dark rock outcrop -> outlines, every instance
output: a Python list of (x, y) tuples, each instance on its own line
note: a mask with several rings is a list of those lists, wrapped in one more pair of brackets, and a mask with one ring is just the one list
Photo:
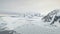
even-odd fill
[[(45, 22), (51, 22), (50, 26), (51, 25), (55, 23), (54, 22), (58, 21), (60, 18), (60, 10), (59, 9), (55, 9), (57, 10), (54, 10), (48, 13), (48, 14), (41, 19)], [(59, 22), (60, 22), (60, 21), (59, 20)]]

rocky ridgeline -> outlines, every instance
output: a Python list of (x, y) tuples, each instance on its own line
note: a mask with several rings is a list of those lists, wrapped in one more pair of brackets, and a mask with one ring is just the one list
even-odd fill
[(57, 10), (54, 10), (50, 12), (45, 16), (41, 19), (45, 22), (51, 22), (50, 26), (51, 25), (53, 24), (57, 21), (59, 21), (60, 23), (60, 9), (55, 9)]

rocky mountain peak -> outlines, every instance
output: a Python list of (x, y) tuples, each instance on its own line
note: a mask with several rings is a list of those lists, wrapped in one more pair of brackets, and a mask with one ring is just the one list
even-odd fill
[(59, 18), (60, 14), (60, 10), (59, 9), (55, 9), (57, 10), (54, 10), (50, 12), (45, 16), (41, 19), (45, 22), (53, 22), (51, 24), (56, 21), (59, 20), (60, 16)]

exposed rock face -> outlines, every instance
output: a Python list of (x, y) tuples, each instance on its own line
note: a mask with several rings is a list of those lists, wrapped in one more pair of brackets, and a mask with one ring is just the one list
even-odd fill
[[(54, 24), (54, 22), (60, 19), (60, 10), (58, 9), (56, 10), (54, 10), (49, 13), (44, 17), (41, 19), (45, 21), (43, 22), (51, 22), (51, 24)], [(60, 22), (60, 21), (59, 20), (59, 22)]]

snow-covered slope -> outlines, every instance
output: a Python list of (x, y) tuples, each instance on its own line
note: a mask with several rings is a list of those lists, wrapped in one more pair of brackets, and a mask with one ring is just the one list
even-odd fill
[(50, 22), (52, 20), (53, 16), (57, 14), (59, 11), (60, 10), (54, 10), (50, 12), (48, 14), (42, 18), (45, 22)]
[(14, 32), (16, 28), (19, 27), (20, 27), (26, 24), (35, 24), (33, 23), (40, 19), (41, 15), (40, 17), (40, 14), (36, 13), (37, 14), (29, 13), (31, 14), (27, 13), (29, 14), (23, 14), (16, 16), (17, 15), (13, 16), (9, 15), (11, 16), (0, 16), (0, 31), (4, 31), (5, 33), (5, 29), (6, 30), (10, 31), (8, 30), (14, 30)]
[(51, 29), (43, 27), (38, 26), (33, 24), (26, 24), (22, 26), (15, 29), (16, 31), (22, 34), (60, 34), (60, 31), (59, 33), (60, 29), (60, 28), (58, 29)]
[[(55, 34), (57, 28), (58, 30), (60, 26), (58, 22), (59, 20), (56, 21), (56, 24), (55, 22), (53, 26), (51, 25), (50, 25), (52, 21), (55, 21), (51, 19), (53, 19), (54, 19), (56, 15), (58, 15), (59, 11), (55, 10), (51, 12), (48, 14), (48, 15), (43, 17), (43, 15), (42, 17), (40, 13), (27, 13), (21, 14), (17, 16), (0, 16), (0, 31), (3, 30), (13, 30), (19, 33), (25, 34), (53, 34), (51, 33)], [(53, 31), (55, 32), (50, 32)], [(48, 20), (48, 21), (47, 22), (47, 20)], [(46, 23), (45, 24), (45, 22), (46, 22)], [(56, 25), (57, 25), (57, 26), (56, 27)], [(47, 32), (48, 32), (49, 33), (47, 33)], [(54, 18), (53, 18), (53, 17), (54, 17)]]
[(42, 18), (43, 21), (49, 23), (51, 24), (49, 25), (54, 25), (58, 27), (60, 24), (59, 20), (60, 22), (60, 9), (55, 9), (57, 10), (54, 10), (50, 12), (45, 16)]

